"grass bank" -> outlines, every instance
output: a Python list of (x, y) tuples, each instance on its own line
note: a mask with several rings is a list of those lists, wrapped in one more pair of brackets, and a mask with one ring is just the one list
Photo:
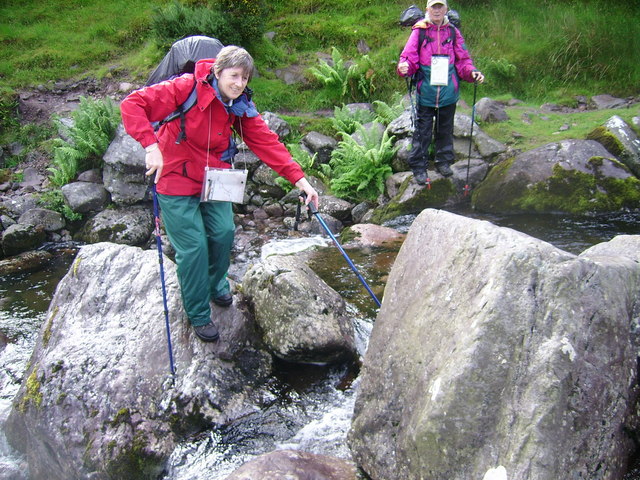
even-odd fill
[[(512, 95), (527, 101), (566, 101), (576, 94), (608, 93), (625, 96), (640, 94), (640, 2), (591, 0), (532, 3), (527, 0), (470, 0), (463, 2), (450, 2), (462, 19), (462, 31), (476, 63), (487, 75), (486, 91), (493, 96)], [(172, 2), (157, 0), (115, 0), (106, 3), (95, 0), (53, 0), (45, 2), (5, 0), (0, 7), (0, 85), (12, 88), (34, 86), (48, 81), (90, 75), (99, 76), (119, 74), (142, 79), (164, 54), (153, 46), (151, 27), (154, 9), (166, 7)], [(266, 31), (274, 31), (273, 41), (256, 38), (250, 48), (262, 70), (259, 85), (274, 91), (268, 108), (298, 109), (316, 102), (308, 96), (314, 89), (277, 85), (274, 70), (296, 63), (306, 67), (317, 63), (317, 52), (328, 54), (336, 46), (348, 59), (360, 56), (358, 45), (366, 45), (374, 67), (376, 99), (387, 100), (391, 91), (402, 91), (404, 83), (395, 75), (394, 65), (410, 30), (398, 26), (399, 14), (410, 2), (399, 0), (379, 3), (373, 0), (274, 0), (267, 5)], [(189, 0), (185, 4), (207, 5), (207, 1)]]
[[(531, 105), (554, 102), (570, 106), (575, 103), (574, 96), (607, 93), (624, 97), (640, 94), (640, 3), (623, 0), (544, 1), (533, 4), (526, 0), (468, 0), (449, 2), (460, 14), (463, 34), (476, 64), (486, 74), (487, 80), (478, 95), (501, 99), (516, 97)], [(59, 80), (92, 76), (99, 78), (109, 77), (142, 82), (165, 53), (153, 39), (153, 17), (156, 12), (171, 5), (176, 0), (115, 0), (106, 3), (95, 0), (52, 0), (45, 2), (33, 0), (5, 0), (0, 6), (0, 105), (0, 129), (16, 105), (7, 100), (18, 88), (31, 88)], [(255, 57), (259, 72), (252, 84), (260, 109), (281, 112), (312, 112), (319, 109), (330, 109), (346, 100), (330, 96), (308, 69), (319, 64), (319, 55), (328, 56), (335, 46), (347, 62), (359, 61), (366, 55), (370, 64), (370, 100), (389, 101), (395, 93), (406, 91), (406, 84), (394, 73), (397, 59), (410, 31), (398, 25), (399, 14), (411, 2), (396, 0), (381, 3), (373, 0), (273, 0), (268, 4), (261, 0), (241, 0), (245, 3), (261, 3), (267, 10), (264, 32), (274, 32), (270, 39), (257, 35), (247, 47)], [(515, 119), (510, 123), (490, 128), (500, 139), (515, 131), (527, 138), (554, 139), (555, 127), (547, 128), (554, 121), (524, 126)], [(297, 64), (309, 82), (303, 84), (287, 85), (276, 72)], [(183, 0), (185, 5), (203, 7), (223, 0)], [(465, 84), (462, 89), (462, 97), (471, 104), (472, 88)], [(314, 124), (308, 117), (298, 122), (302, 125)], [(538, 126), (540, 133), (529, 131)]]

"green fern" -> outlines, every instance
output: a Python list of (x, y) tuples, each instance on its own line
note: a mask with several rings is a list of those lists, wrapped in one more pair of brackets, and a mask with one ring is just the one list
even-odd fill
[(334, 115), (331, 119), (332, 124), (336, 131), (351, 134), (355, 132), (358, 126), (374, 121), (376, 119), (376, 115), (369, 110), (360, 108), (361, 109), (351, 109), (347, 106), (334, 108)]
[(364, 101), (369, 101), (376, 89), (374, 82), (375, 76), (375, 69), (371, 60), (368, 55), (364, 55), (356, 62), (352, 62), (348, 65), (340, 52), (336, 47), (332, 47), (332, 62), (331, 66), (326, 60), (321, 60), (319, 66), (310, 68), (311, 74), (321, 81), (331, 98), (337, 103), (341, 101), (353, 102)]
[(385, 125), (387, 125), (399, 117), (404, 111), (406, 107), (403, 100), (403, 95), (396, 92), (393, 96), (390, 104), (378, 100), (373, 102), (374, 110), (376, 114), (375, 120)]
[(346, 93), (348, 85), (348, 78), (349, 71), (345, 64), (341, 54), (337, 48), (332, 47), (332, 66), (326, 60), (321, 60), (319, 66), (310, 68), (311, 74), (321, 81), (328, 91), (338, 98), (343, 98)]
[(55, 139), (53, 154), (53, 166), (48, 168), (51, 182), (57, 186), (61, 186), (73, 180), (79, 171), (102, 167), (102, 156), (106, 151), (115, 134), (116, 129), (120, 121), (120, 114), (114, 102), (109, 99), (105, 101), (88, 99), (82, 96), (78, 109), (71, 114), (75, 124), (71, 127), (65, 127), (59, 119), (55, 121), (60, 131), (69, 140)]
[(56, 188), (56, 189), (49, 190), (42, 193), (37, 197), (38, 204), (48, 209), (59, 212), (61, 214), (68, 220), (73, 222), (82, 219), (82, 214), (75, 212), (66, 204), (61, 190)]
[(368, 55), (363, 55), (359, 61), (351, 65), (348, 70), (347, 80), (350, 88), (350, 93), (352, 101), (369, 101), (374, 93), (376, 89), (374, 82), (375, 72), (371, 59)]
[[(326, 164), (320, 164), (316, 165), (317, 154), (310, 155), (308, 151), (302, 148), (301, 144), (287, 144), (287, 147), (291, 154), (293, 159), (298, 163), (306, 175), (313, 176), (328, 184), (330, 178), (331, 172), (330, 166)], [(277, 184), (287, 192), (289, 191), (294, 187), (288, 181), (281, 177), (275, 179)]]
[(350, 135), (343, 134), (343, 139), (334, 151), (330, 162), (333, 177), (330, 183), (331, 190), (336, 196), (357, 202), (374, 200), (384, 192), (384, 182), (392, 174), (391, 161), (397, 148), (393, 146), (393, 137), (385, 130), (381, 136), (375, 128), (366, 129), (360, 124), (356, 131), (359, 135), (361, 144)]

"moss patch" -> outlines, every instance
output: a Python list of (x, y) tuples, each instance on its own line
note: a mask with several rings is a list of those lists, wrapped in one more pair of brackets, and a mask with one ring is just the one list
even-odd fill
[(350, 227), (347, 227), (340, 232), (340, 236), (341, 240), (343, 243), (347, 243), (361, 237), (361, 234)]
[(625, 151), (625, 149), (623, 145), (616, 136), (603, 126), (600, 126), (595, 129), (586, 136), (586, 139), (590, 140), (594, 140), (603, 145), (605, 149), (615, 156), (619, 157), (623, 155)]
[(474, 208), (483, 211), (499, 211), (507, 213), (513, 210), (513, 205), (516, 200), (526, 188), (527, 180), (523, 178), (505, 182), (505, 178), (514, 162), (516, 157), (511, 157), (493, 167), (484, 181), (473, 190), (471, 202)]
[(52, 332), (53, 322), (58, 313), (59, 308), (56, 306), (51, 313), (47, 322), (45, 329), (43, 333), (43, 347), (47, 347), (51, 337)]
[[(640, 180), (634, 177), (619, 179), (588, 174), (573, 170), (566, 170), (556, 164), (553, 170), (553, 176), (543, 182), (539, 182), (525, 192), (514, 204), (523, 211), (532, 212), (563, 212), (573, 214), (579, 214), (616, 211), (625, 208), (638, 208), (640, 204)], [(595, 166), (599, 165), (597, 156), (591, 163)]]
[(27, 379), (25, 393), (18, 403), (18, 410), (23, 414), (25, 414), (30, 402), (38, 408), (40, 408), (42, 404), (43, 398), (41, 391), (41, 383), (37, 375), (37, 367), (31, 373)]
[(154, 480), (161, 474), (163, 469), (162, 464), (163, 460), (160, 456), (153, 454), (148, 451), (148, 440), (141, 434), (137, 432), (128, 448), (123, 448), (118, 456), (108, 462), (105, 468), (105, 472), (108, 478), (114, 480), (127, 478), (145, 480)]
[(417, 214), (427, 208), (435, 208), (442, 207), (451, 196), (455, 194), (455, 188), (452, 182), (446, 179), (441, 179), (433, 181), (430, 189), (424, 188), (414, 196), (406, 201), (400, 202), (395, 198), (401, 198), (411, 180), (409, 177), (402, 185), (399, 194), (387, 204), (382, 207), (375, 210), (372, 217), (372, 223), (381, 224), (386, 221), (402, 215), (413, 214)]
[(129, 409), (127, 408), (121, 408), (116, 414), (114, 418), (111, 422), (112, 426), (116, 427), (122, 423), (130, 423), (131, 419), (131, 414)]
[(606, 160), (601, 157), (592, 157), (588, 162), (594, 173), (590, 174), (572, 170), (567, 170), (558, 165), (554, 165), (552, 177), (532, 185), (524, 175), (520, 178), (513, 178), (506, 182), (504, 180), (515, 158), (504, 161), (492, 169), (487, 178), (472, 194), (472, 205), (479, 210), (500, 213), (559, 213), (580, 214), (615, 211), (625, 208), (640, 208), (640, 181), (636, 178), (617, 179), (600, 175), (600, 170)]

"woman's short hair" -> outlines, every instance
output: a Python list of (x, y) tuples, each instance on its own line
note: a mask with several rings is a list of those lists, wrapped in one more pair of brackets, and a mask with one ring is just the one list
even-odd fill
[(244, 72), (249, 78), (251, 81), (254, 69), (254, 61), (250, 54), (243, 48), (233, 45), (229, 45), (221, 49), (216, 58), (213, 68), (216, 75), (219, 75), (221, 71), (227, 68), (242, 68)]

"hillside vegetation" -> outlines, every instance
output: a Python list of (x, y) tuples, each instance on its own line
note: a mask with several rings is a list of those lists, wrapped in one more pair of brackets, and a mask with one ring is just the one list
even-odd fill
[[(605, 91), (614, 95), (633, 95), (640, 92), (640, 3), (627, 1), (575, 0), (532, 2), (525, 0), (468, 0), (451, 3), (462, 19), (462, 31), (476, 63), (488, 76), (486, 91), (491, 95), (511, 94), (526, 100), (554, 100), (567, 96)], [(143, 78), (164, 54), (153, 42), (153, 22), (158, 10), (170, 7), (174, 2), (151, 0), (100, 2), (96, 0), (53, 0), (46, 2), (35, 0), (5, 0), (0, 7), (0, 40), (3, 44), (0, 59), (0, 82), (7, 87), (25, 87), (63, 78), (112, 74), (131, 75)], [(356, 58), (358, 42), (364, 41), (368, 47), (377, 79), (376, 88), (380, 95), (403, 86), (393, 68), (409, 31), (398, 26), (399, 14), (410, 2), (403, 0), (380, 2), (369, 0), (243, 0), (225, 2), (245, 17), (253, 12), (261, 14), (262, 32), (275, 31), (273, 42), (264, 40), (258, 31), (245, 41), (268, 79), (267, 68), (281, 68), (292, 63), (314, 64), (317, 52), (330, 53), (332, 47), (338, 48), (345, 56)], [(185, 0), (182, 4), (195, 8), (219, 5), (226, 1)], [(284, 108), (300, 107), (307, 103), (289, 94), (289, 101), (298, 103)]]
[[(286, 113), (295, 127), (301, 114), (334, 107), (353, 101), (391, 101), (395, 94), (406, 92), (406, 83), (395, 74), (396, 61), (410, 31), (398, 25), (399, 16), (409, 1), (339, 0), (169, 0), (114, 0), (105, 3), (94, 0), (4, 0), (0, 6), (0, 144), (8, 142), (7, 134), (16, 124), (17, 90), (51, 86), (54, 81), (90, 77), (143, 82), (173, 41), (184, 35), (201, 33), (219, 37), (225, 43), (242, 43), (255, 57), (259, 73), (252, 83), (260, 109)], [(566, 0), (535, 2), (524, 0), (466, 0), (449, 4), (460, 13), (463, 34), (476, 64), (488, 77), (478, 95), (501, 99), (516, 97), (534, 106), (548, 101), (573, 106), (577, 95), (591, 96), (602, 92), (624, 97), (640, 95), (640, 2), (589, 0)], [(343, 95), (329, 89), (310, 69), (319, 67), (330, 54), (344, 63), (344, 75), (349, 64), (356, 68)], [(287, 85), (277, 77), (277, 71), (297, 64), (308, 82)], [(467, 85), (462, 88), (462, 97), (470, 105), (473, 89)], [(523, 131), (523, 136), (545, 137), (542, 133)], [(495, 134), (502, 135), (506, 129), (498, 127)]]

